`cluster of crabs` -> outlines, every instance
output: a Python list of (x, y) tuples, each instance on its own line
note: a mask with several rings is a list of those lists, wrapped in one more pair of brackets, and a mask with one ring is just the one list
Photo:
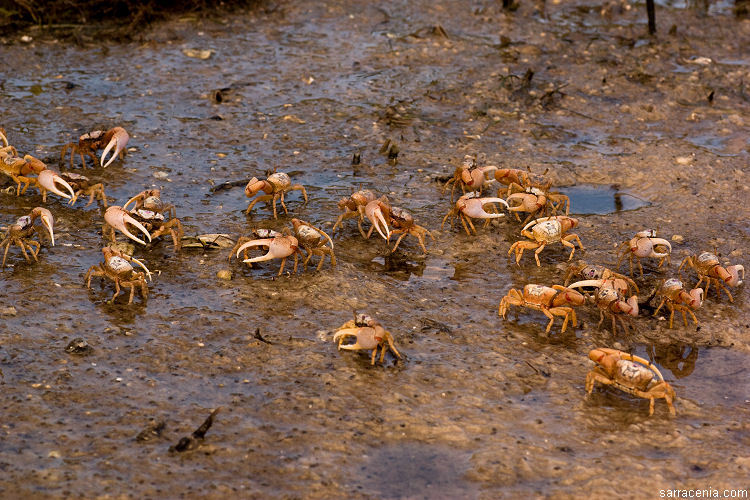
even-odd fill
[[(657, 236), (656, 231), (649, 229), (637, 233), (618, 247), (616, 270), (628, 257), (630, 277), (601, 265), (592, 265), (579, 261), (569, 266), (563, 285), (525, 284), (521, 290), (511, 288), (500, 301), (498, 313), (504, 320), (511, 305), (541, 311), (549, 320), (544, 333), (549, 334), (556, 316), (563, 317), (561, 333), (565, 332), (569, 323), (577, 327), (575, 307), (591, 303), (600, 313), (599, 327), (609, 317), (614, 338), (619, 323), (626, 332), (632, 327), (631, 318), (638, 316), (642, 305), (658, 303), (653, 312), (654, 317), (665, 307), (669, 310), (669, 328), (673, 328), (675, 310), (682, 314), (684, 324), (688, 327), (687, 314), (697, 325), (698, 321), (693, 311), (699, 308), (712, 284), (720, 297), (722, 290), (731, 302), (733, 298), (729, 287), (737, 287), (744, 278), (744, 267), (740, 265), (722, 265), (716, 253), (706, 252), (686, 257), (676, 271), (691, 268), (697, 275), (697, 282), (691, 290), (677, 277), (663, 278), (643, 302), (639, 302), (639, 289), (633, 278), (635, 261), (642, 279), (644, 275), (642, 259), (659, 259), (658, 268), (670, 263), (671, 242)], [(471, 219), (494, 219), (505, 215), (498, 212), (496, 204), (502, 205), (521, 222), (519, 213), (527, 213), (520, 234), (527, 239), (517, 241), (510, 246), (508, 255), (515, 254), (515, 262), (519, 266), (525, 250), (534, 250), (536, 265), (541, 266), (539, 255), (548, 245), (558, 243), (571, 249), (568, 260), (572, 260), (577, 246), (584, 249), (579, 236), (568, 232), (578, 225), (578, 220), (569, 216), (570, 200), (563, 194), (552, 190), (552, 182), (544, 175), (516, 169), (500, 169), (495, 166), (477, 166), (473, 157), (467, 157), (444, 187), (452, 185), (451, 200), (457, 187), (461, 188), (462, 194), (446, 217), (459, 217), (467, 234), (477, 233)], [(591, 394), (595, 382), (614, 386), (626, 392), (650, 400), (649, 416), (653, 414), (655, 398), (664, 398), (671, 414), (675, 414), (673, 403), (675, 393), (658, 370), (648, 360), (615, 349), (599, 348), (591, 351), (588, 356), (598, 365), (586, 377), (586, 391)], [(496, 197), (482, 197), (483, 190), (490, 188), (495, 181), (500, 184)], [(505, 198), (500, 197), (506, 188)], [(699, 286), (705, 282), (705, 290)]]
[[(130, 291), (128, 303), (132, 303), (137, 289), (145, 300), (152, 275), (146, 265), (115, 239), (118, 231), (134, 242), (144, 246), (160, 236), (170, 235), (176, 252), (181, 251), (184, 232), (173, 205), (162, 201), (160, 189), (143, 190), (121, 206), (108, 206), (102, 183), (94, 183), (80, 174), (54, 172), (33, 155), (20, 156), (0, 128), (0, 169), (15, 182), (15, 192), (19, 197), (31, 186), (38, 188), (44, 203), (48, 192), (63, 197), (73, 206), (79, 196), (89, 196), (88, 207), (97, 198), (105, 208), (103, 236), (107, 244), (102, 250), (104, 261), (88, 270), (84, 279), (89, 289), (94, 276), (113, 282), (115, 288), (112, 303), (124, 287)], [(475, 157), (467, 156), (443, 187), (444, 193), (451, 186), (450, 209), (441, 223), (459, 218), (467, 235), (478, 234), (473, 220), (484, 220), (485, 227), (494, 219), (506, 217), (497, 207), (502, 206), (522, 224), (521, 237), (508, 250), (519, 267), (525, 250), (533, 250), (537, 266), (541, 266), (539, 255), (548, 246), (558, 243), (570, 249), (569, 262), (577, 249), (585, 250), (579, 236), (570, 231), (578, 225), (578, 219), (569, 216), (571, 202), (566, 195), (552, 190), (552, 183), (546, 175), (522, 170), (477, 165)], [(639, 289), (634, 280), (634, 261), (643, 277), (642, 259), (659, 259), (658, 268), (670, 263), (671, 244), (651, 230), (643, 230), (621, 244), (617, 253), (617, 270), (627, 256), (630, 266), (630, 277), (609, 268), (580, 261), (569, 266), (563, 285), (524, 284), (522, 290), (512, 289), (501, 300), (498, 313), (504, 320), (511, 305), (539, 311), (549, 318), (545, 333), (550, 333), (556, 315), (563, 318), (561, 333), (571, 324), (577, 326), (575, 307), (590, 303), (600, 311), (599, 327), (609, 317), (615, 336), (618, 322), (626, 332), (645, 303), (638, 300)], [(287, 259), (293, 257), (295, 274), (300, 258), (305, 269), (313, 256), (319, 256), (318, 271), (328, 256), (333, 269), (336, 264), (333, 239), (323, 229), (297, 218), (291, 218), (291, 226), (278, 231), (260, 227), (237, 240), (230, 253), (248, 265), (279, 258), (281, 276)], [(658, 301), (654, 316), (665, 306), (670, 311), (669, 328), (673, 327), (674, 311), (680, 312), (687, 327), (687, 313), (697, 325), (694, 310), (699, 308), (711, 285), (734, 300), (728, 287), (738, 286), (744, 278), (743, 265), (722, 265), (715, 253), (706, 252), (685, 258), (677, 270), (692, 268), (699, 278), (693, 289), (687, 289), (680, 278), (663, 279), (646, 301)], [(333, 234), (348, 219), (356, 219), (361, 236), (368, 240), (375, 231), (386, 241), (390, 252), (395, 252), (406, 235), (413, 236), (426, 256), (426, 237), (436, 240), (431, 232), (418, 224), (408, 212), (368, 189), (359, 189), (338, 202), (339, 215), (332, 228)], [(596, 381), (650, 400), (649, 416), (654, 412), (654, 398), (664, 398), (673, 415), (675, 394), (656, 367), (643, 358), (615, 349), (599, 348), (588, 353), (596, 365), (586, 378), (586, 390), (590, 394)], [(354, 318), (338, 328), (333, 337), (339, 349), (371, 351), (371, 365), (376, 363), (378, 348), (382, 364), (388, 351), (401, 358), (392, 335), (373, 317), (355, 313)], [(96, 151), (104, 149), (98, 162), (103, 168), (124, 155), (129, 136), (121, 126), (89, 133), (62, 148), (61, 163), (69, 149), (71, 168), (78, 153), (84, 166), (86, 154), (97, 162)], [(47, 208), (37, 207), (7, 228), (0, 247), (4, 248), (2, 268), (11, 246), (18, 245), (27, 261), (36, 260), (42, 244), (33, 238), (38, 231), (35, 221), (40, 220), (54, 247), (54, 217)], [(285, 194), (299, 190), (307, 203), (306, 187), (292, 183), (289, 174), (274, 171), (261, 180), (255, 177), (246, 184), (245, 193), (251, 200), (245, 213), (249, 215), (258, 202), (266, 202), (276, 220), (278, 201), (287, 215)], [(227, 235), (214, 234), (200, 240), (204, 247)], [(495, 185), (499, 185), (495, 196), (482, 196)], [(262, 255), (250, 256), (252, 250), (262, 250)], [(371, 224), (367, 232), (363, 226), (366, 219)], [(455, 199), (457, 188), (462, 194)]]

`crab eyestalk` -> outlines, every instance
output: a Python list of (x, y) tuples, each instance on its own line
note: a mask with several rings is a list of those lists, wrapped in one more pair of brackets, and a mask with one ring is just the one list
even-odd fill
[[(67, 199), (71, 199), (75, 196), (75, 192), (68, 182), (67, 182), (55, 172), (49, 169), (45, 169), (39, 172), (37, 180), (39, 184), (45, 191), (49, 191)], [(63, 187), (70, 193), (68, 194), (62, 191), (58, 187), (58, 185)], [(46, 193), (43, 192), (43, 197), (46, 197)]]
[(54, 234), (53, 230), (54, 226), (54, 218), (49, 210), (41, 207), (37, 207), (32, 210), (32, 218), (39, 217), (48, 232), (49, 233), (52, 245), (53, 246), (55, 245)]
[[(100, 160), (100, 164), (104, 169), (111, 164), (117, 157), (117, 156), (122, 154), (129, 140), (129, 136), (123, 127), (115, 127), (107, 132), (107, 136), (111, 134), (111, 139), (103, 151)], [(114, 147), (114, 151), (109, 159), (105, 164), (104, 162), (107, 155)]]
[(145, 235), (149, 242), (151, 242), (151, 236), (147, 229), (142, 224), (132, 217), (120, 206), (111, 206), (106, 211), (104, 217), (107, 224), (126, 235), (129, 238), (145, 246), (147, 243), (139, 238), (132, 234), (128, 228), (128, 224), (132, 225), (142, 232)]

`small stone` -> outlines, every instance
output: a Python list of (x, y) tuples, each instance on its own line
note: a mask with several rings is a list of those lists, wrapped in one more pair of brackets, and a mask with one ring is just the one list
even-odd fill
[(13, 306), (8, 306), (10, 307), (6, 307), (0, 308), (0, 315), (7, 316), (15, 316), (17, 315), (17, 311), (15, 307)]
[(231, 270), (225, 269), (223, 269), (218, 271), (216, 275), (218, 279), (227, 280), (231, 280), (232, 278), (232, 274)]
[(736, 249), (729, 253), (729, 255), (732, 257), (738, 257), (742, 255), (743, 254), (743, 250), (741, 249)]
[(165, 179), (168, 177), (168, 173), (164, 171), (157, 171), (153, 173), (153, 177), (154, 177), (158, 179)]
[(684, 242), (684, 238), (682, 235), (676, 234), (671, 237), (671, 240), (677, 243), (681, 243)]
[(65, 349), (68, 353), (72, 354), (81, 355), (86, 355), (90, 354), (94, 349), (89, 345), (85, 339), (81, 338), (75, 338), (69, 343)]
[(51, 458), (60, 458), (61, 456), (60, 452), (56, 450), (55, 450), (48, 452), (48, 457)]
[(690, 164), (693, 160), (693, 156), (683, 156), (675, 158), (675, 162), (679, 165), (686, 165)]

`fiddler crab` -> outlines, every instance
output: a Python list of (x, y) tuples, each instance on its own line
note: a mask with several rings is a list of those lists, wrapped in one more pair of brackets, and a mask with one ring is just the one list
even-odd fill
[[(56, 172), (48, 168), (44, 162), (32, 156), (27, 154), (23, 158), (16, 156), (17, 152), (13, 146), (6, 146), (0, 149), (0, 172), (12, 178), (17, 185), (16, 190), (17, 197), (24, 193), (30, 185), (35, 185), (40, 191), (45, 203), (48, 191), (67, 199), (71, 199), (75, 195), (72, 187)], [(69, 193), (63, 192), (58, 186), (65, 188)], [(36, 178), (31, 177), (36, 174)]]
[(699, 322), (692, 310), (698, 309), (702, 304), (704, 293), (703, 288), (694, 288), (687, 292), (681, 280), (674, 278), (670, 278), (663, 282), (659, 287), (656, 293), (656, 297), (661, 299), (657, 308), (654, 312), (654, 317), (665, 304), (670, 311), (669, 324), (669, 328), (673, 328), (673, 320), (675, 309), (681, 312), (685, 326), (688, 326), (686, 312), (690, 314), (696, 326)]
[(376, 200), (375, 194), (369, 190), (359, 190), (348, 197), (340, 199), (338, 206), (342, 213), (334, 224), (332, 231), (335, 234), (337, 227), (342, 224), (344, 220), (351, 218), (358, 217), (358, 227), (361, 235), (366, 238), (366, 234), (362, 226), (365, 215), (365, 207), (371, 202)]
[(605, 385), (611, 385), (629, 394), (649, 400), (649, 416), (653, 415), (655, 399), (663, 398), (668, 406), (670, 414), (674, 416), (676, 412), (673, 403), (676, 398), (675, 391), (664, 379), (659, 370), (646, 359), (621, 351), (609, 348), (599, 348), (589, 351), (589, 358), (597, 364), (587, 375), (585, 384), (587, 393), (591, 395), (596, 381)]
[(540, 311), (547, 316), (550, 320), (544, 332), (548, 334), (554, 322), (554, 316), (560, 316), (564, 318), (561, 333), (565, 333), (569, 320), (575, 328), (577, 324), (575, 310), (570, 306), (579, 306), (585, 303), (585, 297), (577, 291), (560, 285), (555, 285), (551, 287), (535, 284), (527, 284), (521, 292), (515, 289), (510, 289), (507, 295), (503, 297), (499, 305), (498, 313), (504, 320), (508, 310), (511, 305), (529, 308)]
[(431, 232), (425, 228), (416, 224), (412, 215), (402, 208), (391, 206), (388, 211), (389, 220), (392, 227), (391, 235), (401, 234), (398, 238), (391, 252), (395, 252), (403, 238), (408, 235), (411, 235), (417, 239), (420, 246), (426, 255), (427, 251), (425, 244), (425, 236), (429, 236), (434, 241), (435, 239)]
[(691, 267), (698, 273), (699, 280), (694, 287), (698, 287), (706, 279), (706, 283), (705, 294), (708, 295), (708, 291), (712, 282), (715, 283), (718, 297), (723, 289), (730, 301), (733, 302), (733, 297), (729, 290), (726, 288), (725, 284), (734, 287), (740, 285), (744, 279), (744, 266), (738, 264), (724, 267), (720, 265), (719, 259), (715, 254), (708, 252), (704, 252), (699, 255), (689, 256), (684, 259), (678, 269), (678, 273), (684, 267)]
[(441, 225), (441, 230), (445, 222), (450, 218), (451, 228), (453, 223), (453, 219), (457, 217), (460, 219), (467, 235), (470, 235), (469, 226), (474, 234), (478, 234), (472, 222), (471, 218), (485, 219), (485, 226), (489, 223), (490, 219), (504, 217), (506, 214), (499, 213), (490, 213), (486, 211), (484, 207), (488, 205), (492, 207), (493, 212), (497, 211), (493, 203), (499, 203), (508, 208), (508, 204), (504, 199), (497, 197), (479, 197), (477, 193), (472, 192), (462, 196), (457, 200), (449, 213), (444, 218)]
[(9, 226), (0, 244), (0, 248), (5, 247), (1, 268), (4, 268), (8, 252), (11, 245), (16, 245), (20, 247), (27, 262), (31, 262), (27, 252), (27, 247), (36, 262), (38, 261), (37, 256), (41, 247), (41, 243), (30, 238), (38, 231), (34, 223), (38, 217), (49, 234), (52, 246), (54, 246), (54, 234), (53, 229), (54, 223), (54, 219), (50, 211), (41, 207), (35, 207), (27, 216), (23, 216), (17, 219), (16, 223)]
[(305, 269), (313, 255), (320, 255), (320, 261), (316, 269), (321, 271), (325, 258), (328, 254), (331, 263), (331, 267), (335, 267), (336, 263), (334, 252), (334, 245), (332, 240), (329, 235), (322, 230), (307, 222), (294, 218), (291, 221), (293, 227), (294, 233), (300, 245), (307, 255), (303, 262), (303, 266)]
[(453, 202), (456, 186), (460, 186), (463, 195), (468, 191), (477, 191), (481, 193), (486, 181), (485, 173), (497, 169), (496, 166), (477, 167), (474, 156), (466, 155), (463, 160), (461, 166), (455, 169), (453, 177), (446, 182), (443, 186), (443, 193), (452, 183), (451, 194), (451, 202)]
[(582, 260), (578, 260), (576, 263), (569, 265), (564, 284), (567, 287), (572, 278), (576, 275), (584, 280), (607, 280), (611, 279), (622, 280), (618, 283), (618, 288), (625, 288), (624, 293), (630, 293), (630, 287), (637, 293), (639, 292), (637, 285), (631, 278), (615, 272), (610, 269), (600, 265), (590, 265)]
[(618, 260), (616, 266), (618, 270), (623, 259), (628, 255), (630, 267), (630, 275), (633, 276), (633, 258), (636, 257), (641, 277), (643, 277), (643, 269), (641, 262), (641, 258), (656, 258), (660, 259), (658, 266), (660, 268), (665, 261), (669, 264), (671, 251), (671, 244), (665, 239), (656, 237), (656, 230), (648, 229), (636, 233), (634, 237), (629, 240), (622, 243), (618, 250)]
[[(532, 216), (542, 210), (551, 210), (553, 214), (560, 209), (565, 209), (565, 214), (568, 215), (570, 203), (569, 197), (559, 192), (551, 191), (552, 181), (543, 174), (537, 174), (518, 169), (497, 169), (494, 173), (495, 180), (501, 184), (507, 186), (506, 196), (510, 202), (514, 194), (521, 194), (512, 199), (521, 201), (521, 205), (530, 208), (535, 207)], [(498, 188), (498, 196), (500, 196), (502, 188)], [(532, 211), (519, 209), (518, 211)]]
[(135, 219), (142, 223), (149, 232), (152, 240), (166, 233), (170, 234), (176, 251), (181, 250), (181, 241), (184, 234), (182, 225), (176, 214), (174, 205), (163, 202), (160, 197), (160, 189), (152, 189), (150, 190), (145, 190), (133, 197), (124, 204), (122, 209), (127, 211), (130, 204), (134, 202), (134, 206), (130, 213)]
[[(232, 250), (232, 254), (236, 254), (237, 259), (244, 251), (244, 258), (243, 262), (249, 264), (276, 259), (282, 259), (280, 268), (278, 274), (279, 277), (283, 272), (286, 260), (290, 256), (294, 256), (294, 267), (293, 272), (297, 272), (298, 258), (304, 256), (299, 248), (299, 243), (297, 238), (291, 235), (289, 229), (285, 228), (283, 233), (270, 230), (259, 230), (255, 233), (258, 238), (252, 239), (246, 237), (240, 238), (235, 246)], [(248, 250), (255, 247), (267, 248), (267, 253), (261, 256), (249, 258), (247, 254)]]
[[(393, 337), (378, 321), (367, 314), (355, 314), (355, 319), (344, 323), (335, 333), (332, 340), (337, 343), (338, 349), (351, 350), (368, 350), (372, 349), (371, 358), (371, 365), (374, 365), (377, 356), (378, 348), (381, 348), (380, 363), (384, 362), (386, 351), (390, 350), (398, 359), (402, 357), (396, 348)], [(356, 343), (350, 344), (343, 344), (346, 340), (353, 337)]]
[[(574, 228), (579, 224), (577, 219), (565, 216), (554, 216), (537, 219), (525, 225), (520, 234), (533, 241), (525, 241), (519, 240), (512, 244), (508, 252), (508, 256), (515, 251), (516, 262), (519, 266), (524, 250), (528, 250), (535, 249), (535, 258), (537, 266), (541, 266), (539, 258), (540, 251), (543, 251), (547, 244), (559, 242), (563, 245), (572, 249), (568, 260), (571, 260), (575, 251), (575, 246), (571, 241), (576, 241), (581, 250), (585, 250), (578, 235), (574, 233), (566, 234), (570, 229)], [(530, 233), (527, 229), (532, 228)]]
[(88, 196), (89, 200), (85, 207), (90, 206), (97, 197), (101, 201), (105, 209), (108, 207), (107, 200), (102, 183), (96, 183), (92, 184), (89, 178), (79, 174), (67, 172), (64, 172), (59, 175), (74, 189), (74, 196), (69, 200), (68, 204), (71, 205), (75, 204), (79, 196)]
[(285, 214), (288, 213), (284, 200), (285, 193), (294, 190), (298, 190), (302, 192), (306, 204), (308, 200), (305, 188), (300, 184), (292, 184), (288, 174), (281, 172), (276, 172), (268, 176), (267, 180), (259, 180), (255, 176), (249, 181), (245, 188), (245, 193), (248, 198), (252, 198), (262, 190), (265, 194), (257, 197), (250, 203), (246, 211), (246, 215), (250, 213), (255, 204), (261, 201), (270, 202), (273, 208), (273, 215), (275, 220), (277, 217), (276, 202), (279, 198)]
[[(104, 262), (90, 267), (85, 276), (86, 284), (87, 288), (91, 288), (91, 277), (100, 277), (111, 280), (115, 283), (115, 293), (110, 300), (113, 302), (120, 292), (122, 287), (131, 289), (128, 304), (132, 304), (134, 298), (135, 288), (139, 287), (143, 299), (147, 299), (148, 291), (146, 276), (151, 281), (151, 273), (142, 262), (111, 247), (108, 246), (101, 249), (104, 257)], [(130, 263), (137, 263), (146, 273), (135, 271)]]
[(626, 299), (630, 285), (627, 281), (621, 278), (610, 277), (606, 279), (601, 279), (585, 280), (574, 283), (568, 287), (572, 289), (590, 287), (594, 287), (596, 290), (593, 296), (593, 300), (600, 312), (600, 320), (597, 326), (600, 327), (605, 318), (605, 314), (611, 318), (612, 330), (614, 336), (616, 333), (616, 324), (619, 319), (626, 333), (630, 324), (625, 320), (629, 316), (634, 317), (638, 315), (639, 309), (637, 296), (633, 295)]
[[(123, 160), (126, 150), (126, 146), (129, 140), (129, 136), (126, 130), (121, 127), (115, 127), (106, 131), (98, 130), (87, 133), (80, 136), (78, 142), (72, 142), (64, 145), (61, 154), (61, 163), (65, 158), (66, 153), (70, 148), (70, 161), (71, 169), (74, 165), (74, 154), (80, 154), (83, 166), (86, 166), (84, 155), (88, 155), (97, 164), (96, 151), (104, 147), (99, 164), (106, 169), (119, 155)], [(110, 151), (113, 151), (110, 159), (105, 163), (105, 159)]]

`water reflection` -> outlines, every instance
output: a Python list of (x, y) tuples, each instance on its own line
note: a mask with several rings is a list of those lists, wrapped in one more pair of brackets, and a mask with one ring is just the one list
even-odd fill
[(608, 185), (580, 184), (573, 186), (560, 188), (557, 190), (570, 198), (571, 214), (587, 215), (596, 214), (601, 215), (631, 210), (650, 205), (650, 202), (621, 189), (618, 184)]
[(383, 257), (377, 257), (370, 262), (369, 269), (375, 272), (388, 274), (402, 281), (408, 281), (412, 274), (421, 278), (425, 268), (425, 261), (411, 262), (404, 253), (396, 252), (397, 253), (387, 255)]
[(648, 348), (648, 356), (651, 361), (671, 371), (674, 376), (679, 379), (690, 375), (694, 370), (699, 351), (697, 347), (693, 345), (682, 344), (662, 345), (651, 344)]

